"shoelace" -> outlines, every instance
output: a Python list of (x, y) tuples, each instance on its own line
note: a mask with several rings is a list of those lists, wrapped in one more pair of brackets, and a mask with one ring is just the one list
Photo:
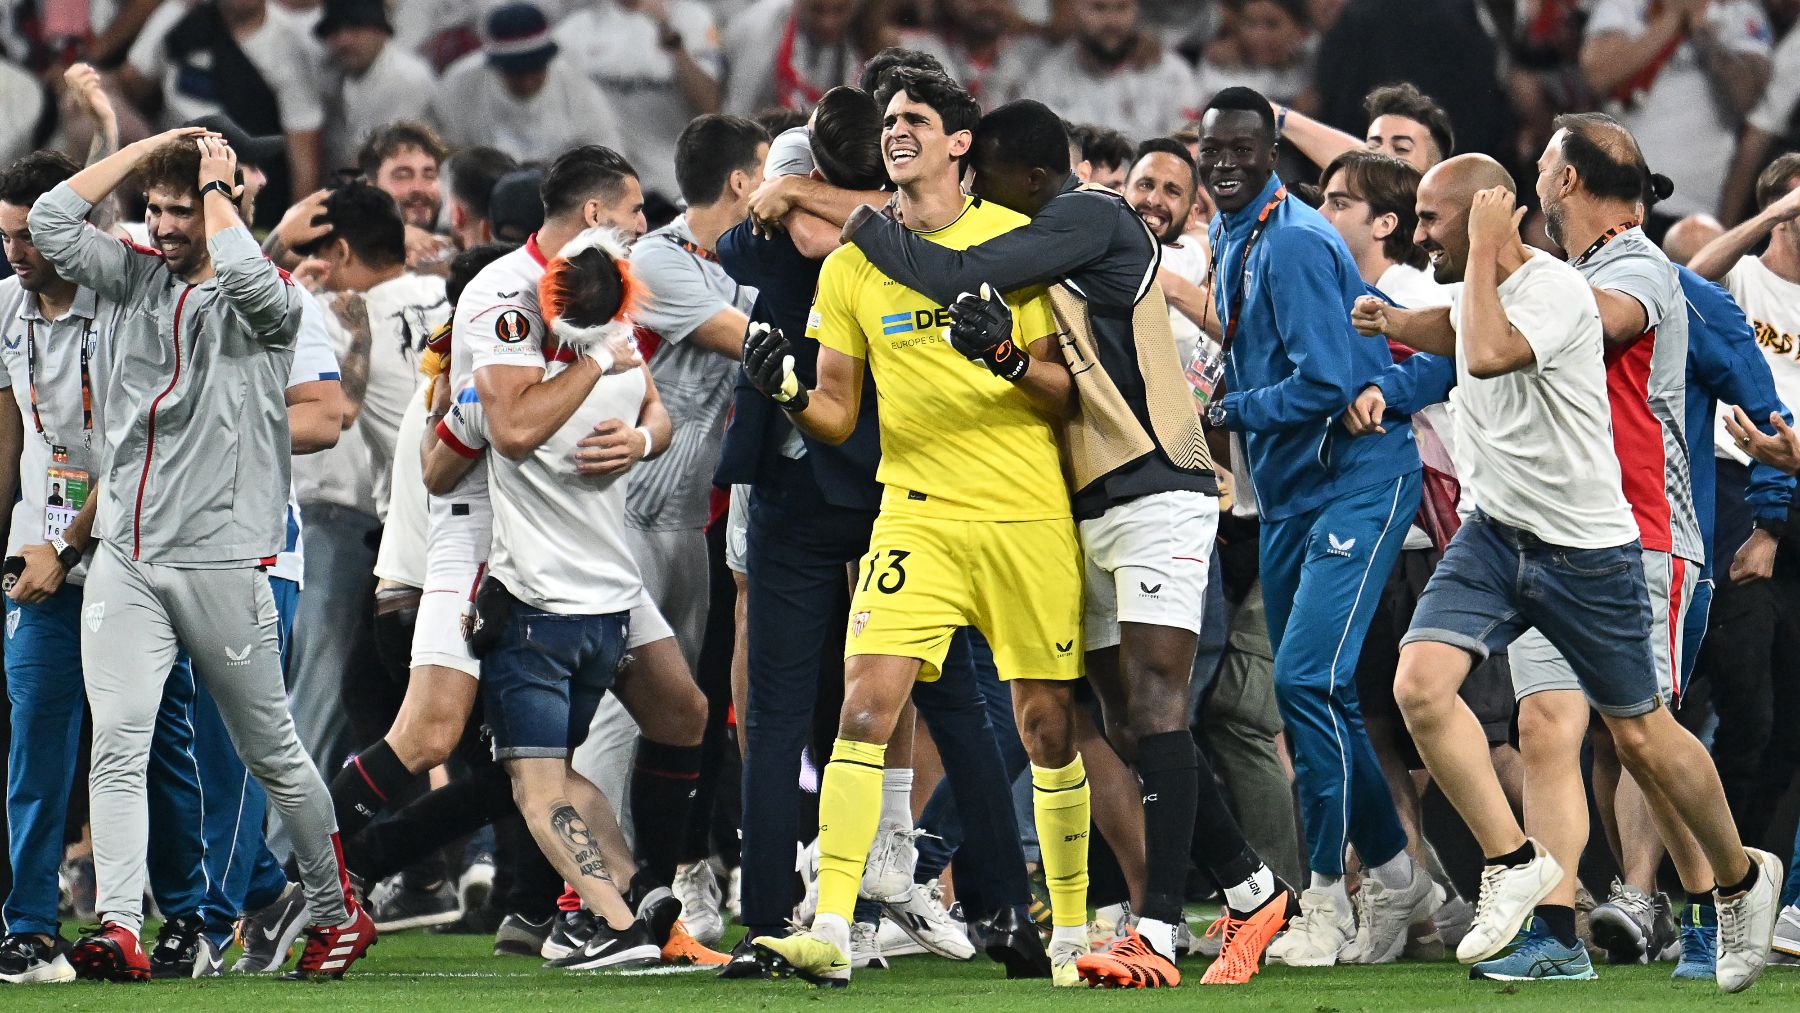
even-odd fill
[(1749, 894), (1747, 893), (1739, 897), (1724, 901), (1717, 906), (1717, 930), (1723, 940), (1719, 950), (1726, 952), (1745, 950), (1749, 948), (1748, 934), (1749, 922), (1742, 909), (1746, 907)]
[(1608, 902), (1632, 915), (1636, 920), (1647, 921), (1654, 916), (1654, 901), (1651, 897), (1625, 885), (1621, 880), (1615, 878), (1612, 885), (1611, 896)]
[(1488, 909), (1490, 901), (1499, 887), (1500, 881), (1508, 868), (1504, 866), (1485, 866), (1480, 881), (1474, 921), (1479, 922), (1482, 916)]
[(1257, 958), (1244, 952), (1245, 948), (1235, 945), (1243, 929), (1249, 924), (1247, 920), (1233, 919), (1227, 912), (1210, 925), (1205, 934), (1208, 938), (1216, 935), (1221, 938), (1221, 950), (1218, 961), (1223, 963), (1225, 970), (1235, 975), (1241, 975), (1248, 971), (1253, 972)]
[(1695, 926), (1685, 926), (1681, 934), (1683, 960), (1707, 961), (1715, 956), (1716, 930), (1710, 926)]

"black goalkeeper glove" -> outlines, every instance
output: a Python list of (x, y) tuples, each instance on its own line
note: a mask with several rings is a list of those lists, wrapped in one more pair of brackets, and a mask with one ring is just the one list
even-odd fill
[(751, 383), (789, 413), (803, 411), (809, 403), (809, 391), (802, 386), (794, 368), (794, 358), (791, 345), (780, 329), (761, 323), (750, 323), (742, 347), (742, 366)]
[(1009, 382), (1017, 382), (1029, 369), (1029, 356), (1012, 342), (1013, 320), (1010, 306), (984, 282), (979, 295), (965, 292), (948, 308), (952, 323), (948, 331), (949, 341), (956, 350), (972, 361), (982, 364), (995, 375)]

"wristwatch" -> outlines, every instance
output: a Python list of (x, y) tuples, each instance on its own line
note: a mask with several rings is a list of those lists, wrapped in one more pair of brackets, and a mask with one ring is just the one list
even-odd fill
[(232, 186), (223, 180), (212, 180), (199, 187), (199, 196), (203, 202), (207, 194), (215, 190), (222, 193), (228, 201), (235, 203), (235, 198)]
[(55, 552), (59, 561), (67, 571), (74, 569), (81, 562), (83, 554), (81, 550), (67, 543), (60, 535), (51, 539), (49, 543)]
[(1784, 518), (1765, 517), (1755, 519), (1752, 526), (1757, 530), (1766, 531), (1778, 540), (1784, 537), (1789, 529), (1789, 521)]
[(1216, 429), (1225, 429), (1227, 420), (1227, 412), (1223, 399), (1212, 401), (1207, 407), (1206, 418), (1207, 424)]

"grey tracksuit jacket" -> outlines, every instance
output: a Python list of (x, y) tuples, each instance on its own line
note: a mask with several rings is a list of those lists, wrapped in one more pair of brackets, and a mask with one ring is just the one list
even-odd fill
[(37, 200), (28, 218), (32, 240), (63, 278), (86, 286), (126, 307), (126, 319), (114, 340), (115, 358), (105, 398), (106, 447), (95, 533), (134, 560), (192, 567), (251, 565), (274, 556), (283, 546), (290, 454), (285, 392), (302, 312), (301, 300), (292, 281), (263, 255), (246, 227), (224, 230), (208, 242), (215, 275), (200, 285), (188, 285), (167, 270), (159, 253), (111, 237), (83, 221), (90, 206), (64, 183)]

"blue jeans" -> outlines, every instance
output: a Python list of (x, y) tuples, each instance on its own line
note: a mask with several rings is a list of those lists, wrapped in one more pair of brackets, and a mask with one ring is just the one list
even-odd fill
[(1477, 512), (1457, 532), (1417, 604), (1412, 624), (1401, 645), (1425, 640), (1463, 648), (1480, 659), (1506, 647), (1533, 626), (1566, 658), (1591, 705), (1606, 715), (1631, 718), (1662, 706), (1651, 639), (1653, 620), (1640, 543), (1636, 540), (1620, 546), (1584, 549), (1552, 544)]
[(1416, 472), (1343, 495), (1309, 513), (1262, 524), (1259, 544), (1261, 583), (1274, 662), (1276, 696), (1292, 750), (1303, 827), (1309, 843), (1309, 869), (1323, 874), (1342, 875), (1345, 844), (1354, 844), (1366, 865), (1380, 865), (1396, 856), (1408, 842), (1363, 723), (1354, 676), (1360, 649), (1420, 500), (1420, 475)]
[[(12, 707), (12, 732), (8, 766), (7, 818), (14, 883), (3, 910), (6, 932), (55, 935), (58, 930), (59, 889), (57, 881), (69, 798), (81, 746), (81, 726), (85, 703), (80, 651), (80, 623), (84, 589), (67, 582), (51, 598), (31, 606), (5, 599), (7, 690)], [(168, 676), (155, 729), (156, 739), (192, 735), (183, 701), (195, 681), (184, 653)], [(154, 751), (147, 784), (154, 808), (168, 803), (164, 794), (194, 775), (193, 761), (158, 763)], [(198, 883), (202, 877), (196, 862), (183, 875)], [(150, 868), (159, 866), (153, 850)], [(200, 889), (193, 889), (195, 907)]]
[(481, 690), (486, 725), (493, 735), (495, 759), (565, 758), (585, 739), (601, 699), (614, 683), (625, 654), (629, 611), (595, 615), (564, 615), (538, 609), (515, 600), (495, 645), (483, 660)]

